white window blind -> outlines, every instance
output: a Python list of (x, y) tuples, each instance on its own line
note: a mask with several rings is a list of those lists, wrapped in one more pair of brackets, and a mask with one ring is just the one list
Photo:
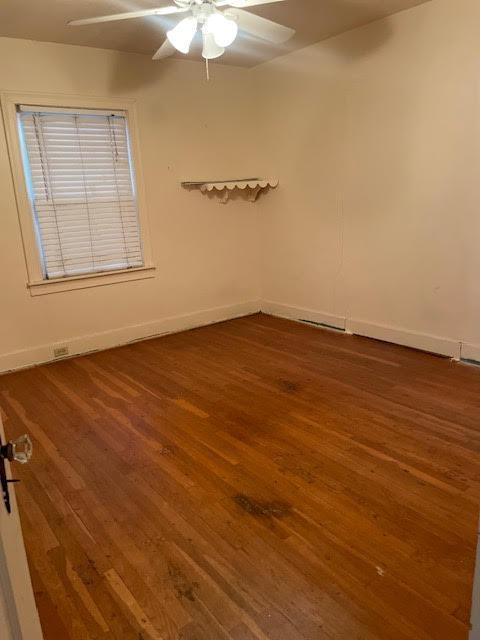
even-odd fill
[(113, 113), (96, 111), (42, 108), (19, 106), (18, 114), (26, 177), (38, 242), (43, 263), (44, 277), (49, 279), (143, 266), (142, 248), (135, 191), (134, 173), (130, 153), (126, 114), (119, 112)]

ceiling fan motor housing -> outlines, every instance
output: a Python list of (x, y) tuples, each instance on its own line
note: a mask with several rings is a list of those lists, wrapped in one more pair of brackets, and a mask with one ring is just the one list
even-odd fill
[[(197, 20), (199, 24), (205, 24), (208, 18), (212, 15), (216, 13), (224, 13), (219, 11), (214, 2), (207, 0), (194, 0), (194, 3), (190, 7), (192, 14)], [(231, 19), (233, 17), (227, 16)]]

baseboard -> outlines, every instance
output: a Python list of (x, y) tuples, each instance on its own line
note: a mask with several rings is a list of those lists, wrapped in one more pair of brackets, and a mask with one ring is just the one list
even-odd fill
[(0, 374), (56, 360), (53, 356), (53, 348), (68, 345), (69, 357), (123, 345), (128, 343), (186, 330), (253, 314), (261, 311), (267, 314), (293, 320), (309, 322), (355, 334), (447, 356), (457, 360), (475, 361), (480, 362), (480, 346), (400, 328), (374, 324), (363, 320), (350, 319), (325, 312), (293, 306), (265, 300), (254, 300), (227, 306), (220, 307), (164, 318), (153, 322), (119, 328), (111, 331), (64, 339), (53, 343), (0, 355)]
[(261, 312), (279, 317), (300, 321), (305, 321), (341, 330), (345, 330), (345, 318), (340, 316), (314, 310), (286, 305), (271, 301), (263, 300), (261, 306)]
[(59, 359), (53, 357), (53, 348), (60, 346), (68, 345), (69, 351), (68, 357), (79, 355), (94, 351), (107, 349), (137, 341), (186, 330), (253, 314), (259, 312), (261, 308), (261, 301), (254, 300), (227, 306), (214, 308), (165, 318), (148, 323), (124, 327), (110, 331), (71, 338), (66, 338), (53, 344), (48, 344), (0, 355), (0, 374), (52, 361)]
[[(454, 340), (395, 327), (380, 325), (357, 319), (349, 319), (323, 312), (291, 306), (269, 301), (262, 301), (262, 312), (276, 316), (296, 320), (302, 320), (344, 330), (349, 333), (376, 339), (429, 352), (447, 356), (457, 360), (461, 359), (461, 341)], [(480, 359), (480, 347), (472, 345), (463, 345), (470, 348), (466, 351), (471, 359)], [(477, 357), (473, 357), (474, 352)]]
[(470, 362), (480, 363), (480, 345), (471, 344), (467, 343), (462, 343), (461, 354), (461, 359), (465, 361)]
[(458, 341), (429, 334), (422, 333), (395, 327), (374, 324), (361, 320), (352, 319), (347, 321), (347, 331), (351, 333), (421, 350), (432, 353), (443, 355), (459, 360), (461, 343)]

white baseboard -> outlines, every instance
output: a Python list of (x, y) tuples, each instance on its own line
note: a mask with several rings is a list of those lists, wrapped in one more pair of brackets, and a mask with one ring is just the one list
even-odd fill
[(462, 343), (461, 354), (461, 359), (464, 360), (479, 362), (480, 364), (480, 345), (471, 344), (467, 343)]
[(340, 316), (335, 315), (319, 311), (291, 306), (271, 301), (263, 300), (261, 306), (262, 312), (279, 317), (300, 321), (304, 321), (311, 322), (341, 330), (345, 330), (345, 318)]
[(69, 357), (94, 351), (107, 349), (133, 342), (253, 314), (261, 311), (267, 314), (294, 320), (311, 322), (355, 334), (447, 356), (457, 360), (474, 360), (480, 362), (480, 346), (400, 328), (374, 324), (363, 320), (351, 319), (324, 312), (292, 306), (265, 300), (254, 300), (237, 304), (209, 309), (165, 318), (148, 323), (124, 327), (110, 331), (71, 338), (66, 338), (60, 341), (0, 355), (0, 373), (16, 370), (56, 360), (52, 354), (55, 347), (67, 345), (69, 350)]
[(223, 307), (219, 307), (161, 319), (153, 322), (124, 327), (105, 332), (64, 339), (51, 344), (42, 345), (18, 351), (0, 355), (0, 374), (56, 360), (52, 354), (55, 347), (67, 345), (69, 350), (69, 357), (94, 351), (107, 349), (126, 344), (131, 342), (182, 331), (260, 312), (261, 300), (254, 300)]
[(361, 320), (349, 319), (347, 322), (347, 331), (354, 334), (381, 340), (429, 352), (447, 356), (460, 361), (460, 355), (461, 345), (460, 341), (455, 340), (395, 327), (374, 324)]
[[(344, 330), (348, 333), (359, 335), (446, 356), (459, 360), (461, 356), (461, 342), (455, 340), (395, 327), (380, 325), (357, 319), (349, 319), (323, 312), (300, 308), (269, 301), (262, 301), (262, 312), (289, 319), (309, 321)], [(471, 348), (466, 352), (472, 355), (466, 357), (480, 360), (480, 347), (472, 345), (466, 345)], [(478, 358), (472, 356), (476, 347), (475, 352)]]

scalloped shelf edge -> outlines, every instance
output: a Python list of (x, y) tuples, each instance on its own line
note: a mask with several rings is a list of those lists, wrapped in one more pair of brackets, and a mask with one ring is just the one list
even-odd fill
[(215, 190), (220, 192), (225, 191), (222, 201), (225, 204), (229, 198), (229, 192), (237, 189), (241, 190), (250, 189), (251, 192), (249, 200), (253, 202), (257, 200), (259, 194), (262, 190), (270, 188), (275, 188), (279, 185), (279, 180), (275, 178), (264, 179), (254, 178), (223, 181), (213, 181), (181, 182), (182, 186), (186, 188), (197, 188), (203, 193), (211, 192)]

